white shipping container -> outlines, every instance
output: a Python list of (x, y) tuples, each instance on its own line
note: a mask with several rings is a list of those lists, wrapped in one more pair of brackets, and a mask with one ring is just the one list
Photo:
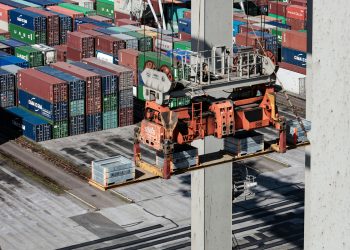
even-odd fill
[(137, 87), (135, 86), (133, 86), (133, 96), (136, 97), (137, 97)]
[(155, 41), (155, 48), (158, 49), (165, 51), (168, 51), (173, 49), (173, 45), (172, 42), (167, 41), (156, 38)]
[(48, 65), (57, 61), (57, 51), (55, 48), (48, 46), (44, 44), (35, 44), (31, 46), (36, 49), (41, 51), (43, 53), (44, 57), (44, 65)]
[(93, 10), (94, 8), (94, 3), (92, 1), (88, 0), (73, 0), (71, 1), (76, 2), (80, 5), (79, 6)]
[(300, 95), (305, 95), (305, 84), (306, 76), (292, 71), (281, 68), (277, 71), (277, 76), (278, 80), (276, 82), (277, 85), (281, 85), (280, 82), (281, 81), (286, 91), (287, 91)]
[(114, 59), (113, 56), (109, 55), (99, 51), (96, 51), (96, 58), (106, 62), (112, 63), (112, 64), (114, 63)]
[(8, 29), (9, 23), (5, 21), (1, 20), (0, 21), (0, 29), (7, 31), (8, 31)]
[(148, 6), (148, 3), (143, 1), (137, 0), (128, 0), (130, 1), (122, 0), (114, 0), (114, 11), (129, 15), (131, 13), (137, 17), (137, 18), (141, 18), (144, 11), (144, 6), (146, 10)]

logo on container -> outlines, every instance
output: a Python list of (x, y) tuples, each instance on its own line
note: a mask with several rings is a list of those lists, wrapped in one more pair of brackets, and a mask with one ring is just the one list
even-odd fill
[(35, 112), (39, 112), (38, 111), (43, 109), (42, 105), (38, 103), (35, 102), (35, 98), (31, 98), (33, 99), (28, 100), (28, 104), (32, 106), (34, 106), (35, 110)]
[(17, 21), (23, 23), (23, 24), (21, 25), (26, 24), (29, 22), (25, 19), (21, 18), (21, 16), (19, 16), (18, 18), (17, 16)]
[(294, 60), (299, 61), (306, 63), (306, 58), (302, 56), (304, 55), (302, 54), (297, 54), (299, 55), (295, 55), (294, 58), (293, 56)]

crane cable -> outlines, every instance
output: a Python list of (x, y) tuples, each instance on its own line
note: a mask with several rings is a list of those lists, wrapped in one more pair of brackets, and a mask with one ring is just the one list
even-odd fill
[[(289, 97), (289, 96), (286, 91), (282, 82), (277, 75), (275, 71), (272, 73), (275, 75), (276, 79), (280, 84), (282, 88), (282, 91), (294, 115), (297, 119), (298, 122), (306, 137), (308, 132), (307, 132), (301, 117), (299, 116), (295, 107)], [(265, 56), (267, 57), (266, 51), (264, 47), (262, 45), (259, 39), (257, 39), (258, 43), (262, 50)], [(251, 28), (253, 27), (247, 18), (247, 22)], [(252, 28), (253, 31), (255, 36), (257, 36), (254, 30)]]

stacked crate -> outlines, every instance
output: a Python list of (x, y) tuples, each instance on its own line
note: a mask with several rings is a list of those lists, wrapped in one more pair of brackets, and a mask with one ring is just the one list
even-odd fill
[(43, 64), (43, 54), (38, 50), (30, 46), (22, 46), (20, 47), (16, 47), (15, 50), (15, 56), (16, 56), (25, 60), (28, 61), (29, 65), (29, 67), (35, 67), (42, 66)]
[(141, 52), (134, 49), (120, 49), (118, 53), (118, 64), (129, 68), (133, 70), (133, 86), (136, 88), (138, 84), (138, 70), (137, 72), (138, 66), (138, 62)]
[(71, 16), (56, 12), (52, 11), (51, 12), (58, 15), (59, 19), (59, 44), (66, 44), (67, 42), (67, 33), (73, 29), (73, 23), (72, 18)]
[(18, 105), (38, 115), (43, 118), (47, 119), (52, 126), (52, 130), (53, 138), (60, 138), (68, 136), (68, 86), (66, 82), (46, 74), (34, 69), (26, 69), (20, 71), (18, 75), (18, 81), (17, 85), (18, 89)]
[(224, 148), (226, 151), (235, 155), (239, 155), (239, 156), (247, 154), (255, 153), (263, 150), (264, 148), (264, 135), (253, 131), (251, 132), (243, 131), (237, 133), (233, 136), (227, 137), (224, 140)]
[(304, 30), (306, 29), (307, 13), (307, 8), (306, 6), (294, 5), (289, 5), (286, 9), (286, 15), (287, 19), (286, 23), (290, 26), (292, 30)]
[[(69, 10), (75, 11), (87, 16), (92, 15), (96, 15), (96, 11), (91, 9), (79, 6), (74, 4), (68, 3), (59, 3), (58, 6)], [(50, 6), (49, 8), (51, 8)]]
[(304, 119), (302, 119), (302, 122), (304, 126), (305, 132), (303, 129), (302, 129), (298, 120), (291, 120), (286, 123), (287, 138), (287, 142), (295, 145), (295, 144), (304, 142), (308, 141), (307, 135), (306, 135), (305, 131), (309, 132), (311, 129), (311, 122)]
[(42, 44), (36, 44), (32, 45), (33, 48), (40, 51), (42, 53), (43, 57), (43, 65), (48, 65), (57, 61), (57, 50), (52, 47)]
[(1, 3), (0, 4), (0, 14), (1, 12), (0, 19), (0, 29), (7, 31), (8, 31), (9, 19), (9, 11), (15, 8)]
[(118, 51), (121, 49), (125, 49), (126, 47), (126, 41), (108, 35), (98, 36), (96, 43), (96, 53), (98, 58), (104, 61), (111, 63), (117, 63), (118, 59)]
[(132, 36), (131, 36), (124, 34), (113, 34), (110, 36), (112, 36), (123, 41), (125, 41), (126, 46), (125, 44), (126, 49), (133, 49), (138, 50), (138, 39)]
[(61, 44), (63, 45), (59, 45), (54, 47), (57, 53), (57, 61), (60, 62), (66, 62), (67, 58), (67, 45)]
[(84, 58), (94, 57), (95, 53), (95, 40), (93, 36), (79, 32), (70, 32), (69, 34), (68, 32), (67, 47), (67, 59), (74, 61), (79, 61)]
[(118, 107), (119, 127), (127, 126), (133, 124), (133, 71), (130, 69), (123, 66), (111, 64), (103, 61), (96, 58), (87, 58), (82, 61), (88, 64), (92, 65), (104, 70), (111, 72), (116, 75), (117, 75), (118, 79)]
[(107, 187), (113, 184), (117, 184), (122, 183), (128, 180), (135, 178), (135, 168), (133, 165), (132, 161), (122, 156), (116, 156), (118, 157), (113, 157), (101, 160), (92, 161), (92, 180), (105, 187)]
[(268, 16), (272, 17), (284, 24), (286, 24), (287, 6), (288, 8), (289, 3), (285, 2), (277, 1), (270, 1), (268, 7), (268, 12), (269, 12)]
[(51, 65), (52, 67), (75, 76), (85, 81), (86, 85), (85, 96), (86, 132), (93, 132), (102, 130), (102, 119), (101, 115), (102, 109), (101, 98), (102, 94), (101, 89), (101, 77), (97, 74), (92, 72), (70, 64), (63, 62), (58, 62)]
[(138, 50), (142, 52), (151, 51), (153, 50), (153, 38), (149, 36), (138, 33), (140, 32), (134, 31), (129, 31), (131, 32), (126, 32), (125, 34), (133, 37), (137, 39), (138, 41)]
[[(198, 155), (198, 149), (189, 145), (176, 145), (172, 154), (172, 161), (171, 166), (172, 170), (187, 168), (194, 166), (197, 166), (199, 162)], [(163, 152), (161, 152), (157, 151), (156, 156), (156, 165), (161, 168), (164, 164), (164, 156)]]
[(15, 105), (15, 95), (16, 77), (15, 75), (5, 70), (1, 69), (0, 70), (0, 107), (3, 108), (11, 107)]
[(117, 79), (118, 79), (116, 75), (112, 73), (98, 68), (92, 65), (90, 65), (80, 62), (73, 62), (72, 64), (78, 67), (82, 68), (100, 75), (101, 79), (102, 97), (102, 122), (103, 130), (110, 129), (118, 127), (118, 98)]
[(36, 13), (23, 9), (14, 9), (9, 11), (9, 30), (12, 38), (30, 44), (37, 44), (41, 43), (46, 44), (47, 40), (46, 34), (47, 26), (47, 19), (44, 15)]
[(69, 135), (73, 136), (85, 133), (85, 81), (74, 76), (48, 66), (44, 66), (36, 69), (44, 73), (52, 76), (67, 82), (68, 84), (68, 111), (69, 131)]
[(114, 1), (112, 0), (97, 0), (96, 3), (96, 10), (98, 15), (114, 19)]
[(25, 9), (35, 13), (40, 14), (46, 17), (46, 43), (48, 46), (52, 46), (59, 45), (60, 43), (60, 34), (59, 30), (60, 26), (60, 20), (58, 15), (52, 12), (41, 9), (40, 9), (33, 7), (29, 7)]

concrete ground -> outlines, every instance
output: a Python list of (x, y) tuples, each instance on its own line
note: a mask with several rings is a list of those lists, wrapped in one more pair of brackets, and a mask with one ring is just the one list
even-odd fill
[[(115, 189), (114, 191), (130, 199), (132, 203), (127, 202), (111, 192), (104, 192), (96, 190), (62, 170), (53, 171), (49, 163), (43, 161), (37, 169), (47, 174), (51, 173), (51, 178), (57, 181), (61, 178), (65, 179), (64, 173), (72, 177), (76, 186), (65, 187), (67, 191), (77, 192), (76, 198), (68, 193), (54, 194), (19, 172), (13, 170), (7, 162), (0, 163), (0, 221), (0, 249), (182, 249), (190, 249), (190, 212), (191, 194), (189, 173), (176, 176), (169, 180), (156, 179)], [(247, 167), (249, 173), (257, 177), (258, 186), (252, 191), (256, 194), (253, 199), (233, 203), (233, 240), (239, 245), (239, 249), (301, 249), (303, 245), (304, 183), (304, 149), (297, 148), (282, 155), (273, 153), (267, 156), (246, 160), (235, 164), (243, 168)], [(132, 136), (133, 126), (127, 128), (123, 128), (45, 142), (43, 146), (72, 160), (81, 166), (89, 167), (90, 160), (121, 154), (132, 157)], [(0, 145), (0, 149), (22, 154), (10, 141)], [(93, 203), (97, 210), (83, 202), (87, 200)], [(72, 180), (66, 179), (65, 183), (61, 180), (63, 187)], [(35, 155), (28, 163), (39, 160)], [(272, 136), (272, 131), (264, 131)], [(153, 159), (146, 152), (146, 157)], [(84, 199), (77, 199), (81, 194)]]

